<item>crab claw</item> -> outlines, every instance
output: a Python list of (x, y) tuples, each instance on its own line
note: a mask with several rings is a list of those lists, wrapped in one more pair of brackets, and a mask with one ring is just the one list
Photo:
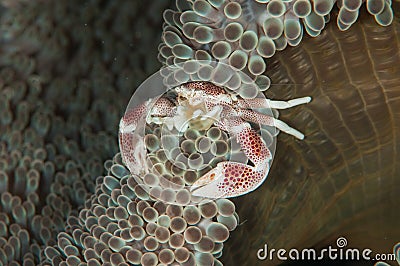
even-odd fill
[(219, 188), (220, 186), (218, 185), (223, 178), (223, 167), (222, 163), (218, 163), (217, 166), (199, 178), (190, 188), (192, 195), (202, 197), (212, 198), (216, 198), (225, 197), (226, 192)]
[(173, 116), (175, 111), (173, 103), (167, 99), (162, 97), (160, 98), (152, 99), (152, 98), (141, 104), (133, 108), (128, 109), (127, 111), (120, 121), (119, 128), (119, 144), (123, 162), (128, 168), (132, 174), (140, 175), (149, 171), (147, 166), (146, 159), (147, 154), (143, 136), (146, 117), (150, 111), (149, 117), (154, 116), (154, 119), (162, 119), (161, 116)]
[(148, 101), (145, 102), (133, 108), (129, 108), (121, 119), (119, 125), (119, 132), (122, 133), (131, 133), (135, 131), (138, 126), (138, 124), (140, 121), (148, 111)]
[(133, 133), (125, 133), (119, 132), (119, 140), (122, 158), (124, 164), (125, 164), (132, 174), (139, 174), (144, 171), (144, 172), (148, 172), (148, 168), (146, 162), (146, 152), (143, 138), (137, 134)]
[(242, 163), (234, 162), (219, 162), (217, 166), (205, 174), (193, 184), (190, 190), (194, 196), (209, 198), (227, 198), (240, 196), (248, 193), (254, 190), (262, 184), (266, 176), (267, 168), (262, 172), (256, 171), (254, 167)]

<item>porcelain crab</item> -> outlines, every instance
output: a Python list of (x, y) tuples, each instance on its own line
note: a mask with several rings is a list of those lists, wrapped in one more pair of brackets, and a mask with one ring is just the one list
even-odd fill
[(210, 127), (212, 124), (234, 136), (252, 165), (235, 162), (226, 161), (218, 163), (217, 166), (199, 178), (190, 188), (192, 195), (210, 198), (226, 198), (239, 196), (251, 192), (263, 183), (268, 174), (272, 157), (271, 153), (256, 130), (251, 127), (251, 122), (264, 125), (272, 126), (299, 139), (303, 139), (305, 135), (280, 120), (268, 115), (252, 110), (254, 108), (261, 108), (284, 109), (311, 102), (311, 97), (304, 97), (286, 101), (275, 101), (264, 98), (242, 99), (224, 89), (209, 82), (190, 82), (174, 88), (178, 97), (174, 100), (163, 97), (151, 99), (127, 112), (121, 120), (120, 125), (119, 140), (123, 160), (132, 173), (139, 174), (139, 170), (146, 171), (145, 149), (143, 139), (133, 133), (138, 128), (138, 121), (146, 116), (146, 123), (164, 123), (170, 127), (174, 126), (181, 131), (186, 131), (185, 121), (192, 118), (201, 116), (214, 118), (210, 120), (205, 118), (204, 128)]

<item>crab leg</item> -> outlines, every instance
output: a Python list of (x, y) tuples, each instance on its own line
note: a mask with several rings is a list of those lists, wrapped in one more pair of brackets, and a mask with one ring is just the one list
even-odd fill
[(122, 159), (124, 164), (125, 164), (132, 174), (139, 174), (141, 168), (140, 165), (146, 166), (148, 164), (143, 163), (145, 159), (145, 155), (144, 142), (143, 140), (136, 131), (139, 122), (144, 116), (148, 112), (147, 103), (143, 103), (132, 109), (127, 111), (120, 121), (119, 128), (119, 144), (121, 152)]
[(236, 137), (246, 155), (254, 165), (254, 167), (246, 164), (234, 162), (219, 162), (217, 166), (201, 177), (191, 186), (192, 195), (210, 198), (229, 197), (234, 197), (246, 194), (252, 191), (262, 184), (266, 178), (269, 170), (269, 162), (272, 158), (270, 151), (255, 130), (251, 128), (250, 124), (237, 117), (229, 117), (220, 122), (221, 127), (227, 130)]
[(133, 132), (135, 131), (139, 121), (147, 116), (148, 112), (151, 111), (150, 116), (157, 117), (162, 117), (164, 116), (171, 117), (175, 115), (175, 105), (170, 101), (163, 97), (159, 97), (161, 98), (151, 99), (127, 111), (120, 121), (119, 128), (120, 132)]
[(309, 103), (311, 101), (311, 97), (306, 96), (308, 97), (303, 97), (294, 99), (287, 101), (278, 101), (261, 98), (247, 99), (246, 100), (240, 99), (238, 101), (238, 106), (242, 108), (261, 108), (282, 109), (286, 109), (297, 106), (303, 104)]
[(273, 126), (286, 133), (294, 136), (299, 139), (304, 139), (304, 134), (297, 130), (291, 127), (284, 122), (280, 120), (264, 114), (251, 110), (251, 108), (262, 108), (285, 109), (290, 108), (299, 105), (308, 103), (311, 101), (311, 97), (303, 97), (285, 101), (276, 101), (262, 98), (248, 99), (247, 100), (239, 99), (236, 104), (239, 106), (238, 111), (243, 118), (248, 121), (265, 125)]
[(145, 147), (144, 142), (142, 137), (135, 133), (127, 133), (119, 132), (119, 144), (121, 151), (122, 160), (132, 174), (140, 175), (140, 170), (144, 168), (144, 172), (148, 172), (145, 155), (146, 155)]
[(304, 134), (297, 130), (291, 127), (284, 122), (271, 116), (267, 115), (248, 109), (237, 109), (238, 112), (242, 118), (248, 121), (256, 123), (259, 123), (263, 125), (272, 126), (277, 128), (282, 131), (286, 133), (294, 136), (299, 139), (304, 139)]
[(254, 190), (263, 183), (268, 174), (269, 168), (269, 162), (272, 158), (270, 152), (261, 138), (254, 129), (251, 128), (250, 124), (242, 120), (243, 119), (248, 121), (276, 127), (280, 130), (301, 139), (305, 138), (303, 134), (282, 121), (270, 116), (248, 109), (242, 108), (263, 108), (270, 107), (275, 108), (279, 107), (283, 109), (306, 103), (310, 101), (311, 97), (304, 97), (286, 102), (265, 100), (266, 99), (256, 99), (244, 101), (240, 100), (239, 105), (244, 106), (234, 110), (225, 106), (224, 115), (229, 117), (217, 123), (220, 128), (236, 136), (245, 154), (255, 166), (234, 162), (221, 162), (213, 169), (198, 179), (192, 186), (191, 190), (193, 195), (211, 198), (227, 197), (234, 197), (246, 194)]
[(135, 107), (136, 108), (129, 109), (121, 119), (119, 125), (119, 133), (130, 133), (135, 131), (139, 121), (140, 121), (147, 112), (148, 110), (148, 102), (145, 102), (141, 104)]

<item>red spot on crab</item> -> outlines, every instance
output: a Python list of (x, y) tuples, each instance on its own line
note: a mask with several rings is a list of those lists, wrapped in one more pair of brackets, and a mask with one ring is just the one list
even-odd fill
[(210, 95), (215, 96), (216, 96), (228, 93), (222, 88), (217, 86), (212, 83), (208, 82), (198, 81), (200, 82), (194, 82), (186, 83), (185, 86), (190, 89), (201, 90)]

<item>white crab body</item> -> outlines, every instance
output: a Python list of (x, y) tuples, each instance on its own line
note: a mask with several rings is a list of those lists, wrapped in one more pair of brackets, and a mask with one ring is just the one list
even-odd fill
[(192, 195), (210, 198), (233, 197), (240, 196), (252, 191), (262, 184), (267, 177), (272, 156), (270, 151), (256, 130), (252, 128), (250, 122), (266, 125), (273, 126), (282, 131), (301, 139), (305, 138), (303, 134), (282, 121), (270, 116), (251, 110), (251, 108), (269, 108), (284, 109), (310, 102), (311, 97), (304, 97), (285, 102), (258, 98), (247, 100), (239, 99), (222, 88), (207, 82), (191, 82), (176, 88), (178, 106), (174, 105), (171, 101), (163, 97), (142, 104), (130, 111), (121, 119), (120, 128), (120, 143), (123, 160), (133, 174), (139, 174), (139, 169), (143, 169), (145, 149), (142, 141), (135, 137), (131, 130), (136, 128), (140, 117), (147, 115), (147, 122), (163, 123), (170, 128), (174, 127), (180, 131), (185, 131), (188, 125), (187, 121), (194, 118), (204, 119), (204, 129), (208, 128), (213, 124), (223, 130), (236, 137), (244, 153), (253, 165), (227, 161), (218, 163), (217, 166), (198, 179), (190, 188)]

